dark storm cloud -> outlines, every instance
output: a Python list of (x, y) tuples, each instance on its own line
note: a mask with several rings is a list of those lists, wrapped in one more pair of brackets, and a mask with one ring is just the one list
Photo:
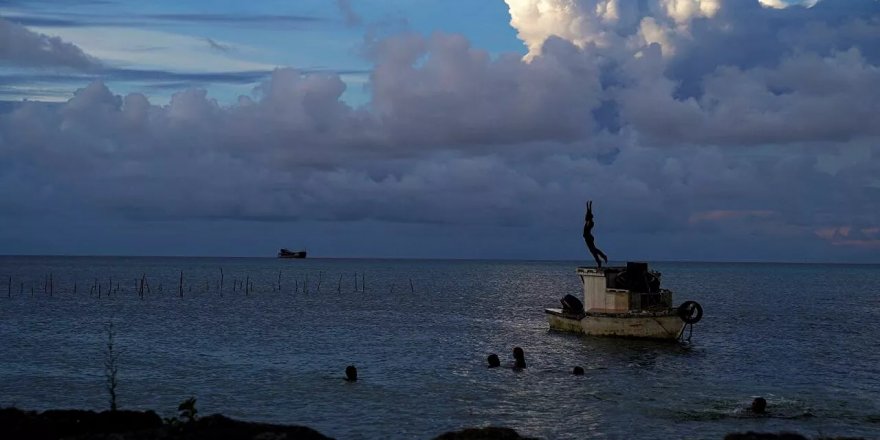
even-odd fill
[[(257, 72), (202, 78), (134, 71), (113, 73), (119, 78), (161, 77), (170, 83), (260, 81), (253, 94), (223, 106), (201, 89), (180, 90), (167, 105), (155, 105), (143, 94), (116, 95), (98, 80), (63, 104), (21, 103), (0, 114), (0, 154), (13, 159), (0, 165), (0, 208), (5, 216), (45, 215), (57, 206), (133, 219), (379, 222), (524, 228), (535, 236), (563, 234), (576, 244), (585, 199), (595, 199), (602, 246), (639, 250), (635, 243), (614, 237), (637, 236), (642, 248), (713, 249), (696, 255), (721, 255), (729, 248), (781, 258), (822, 257), (821, 252), (855, 249), (861, 259), (880, 246), (880, 141), (880, 73), (870, 43), (876, 24), (863, 13), (846, 18), (831, 6), (791, 12), (747, 6), (740, 16), (728, 10), (735, 3), (725, 2), (717, 17), (692, 26), (689, 34), (668, 34), (662, 42), (636, 44), (630, 25), (608, 46), (577, 44), (551, 37), (528, 63), (513, 54), (491, 56), (457, 35), (399, 35), (371, 42), (365, 51), (376, 66), (369, 77), (370, 102), (358, 108), (341, 100), (346, 87), (338, 72), (307, 72), (280, 68), (264, 78)], [(791, 40), (799, 13), (839, 37), (822, 46), (814, 39)], [(721, 52), (732, 43), (755, 46), (759, 60), (749, 63), (734, 51), (705, 65), (696, 54)], [(759, 32), (760, 38), (730, 37), (753, 20), (760, 27), (760, 20), (781, 20), (778, 33)], [(699, 75), (682, 75), (691, 64)]]

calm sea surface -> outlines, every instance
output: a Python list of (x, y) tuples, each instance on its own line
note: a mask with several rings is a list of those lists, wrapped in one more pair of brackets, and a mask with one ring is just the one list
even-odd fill
[[(676, 304), (693, 298), (706, 309), (689, 346), (550, 333), (543, 311), (569, 292), (581, 296), (574, 262), (555, 262), (188, 258), (0, 257), (0, 405), (31, 409), (108, 407), (103, 364), (107, 322), (113, 322), (120, 351), (118, 400), (121, 408), (154, 410), (171, 417), (182, 400), (195, 395), (200, 414), (216, 413), (249, 420), (307, 425), (339, 439), (427, 438), (462, 427), (501, 425), (541, 438), (721, 438), (730, 431), (796, 431), (806, 435), (854, 435), (880, 439), (880, 266), (658, 263), (651, 266), (663, 273), (663, 286), (674, 290)], [(494, 352), (511, 365), (513, 346), (524, 347), (529, 369), (485, 369), (485, 357)], [(772, 417), (750, 418), (741, 409), (759, 394), (767, 399)], [(341, 379), (348, 364), (356, 364), (361, 380), (351, 385)], [(151, 290), (139, 299), (137, 280), (144, 274)], [(569, 374), (575, 364), (587, 369), (581, 378)], [(183, 270), (183, 298), (178, 291)], [(246, 278), (253, 288), (241, 290)], [(217, 288), (223, 268), (223, 290)]]

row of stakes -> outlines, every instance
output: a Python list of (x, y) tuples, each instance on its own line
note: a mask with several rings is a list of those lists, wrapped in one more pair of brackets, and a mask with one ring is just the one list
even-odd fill
[[(90, 295), (97, 294), (99, 298), (103, 295), (119, 294), (121, 286), (118, 281), (114, 286), (112, 277), (108, 277), (108, 285), (101, 284), (96, 277), (89, 291)], [(232, 279), (232, 292), (242, 291), (248, 296), (254, 289), (254, 285), (248, 274), (244, 280)], [(140, 299), (144, 299), (145, 295), (152, 293), (146, 273), (139, 278), (134, 280), (135, 289)], [(55, 286), (54, 274), (50, 273), (44, 279), (43, 286), (43, 293), (54, 297)], [(294, 279), (294, 292), (308, 294), (310, 285), (308, 274), (306, 274), (301, 286), (298, 278)], [(179, 280), (177, 291), (180, 297), (184, 297), (185, 286), (188, 292), (192, 292), (192, 285), (186, 285), (183, 271), (180, 271)], [(361, 273), (361, 280), (360, 291), (358, 287), (358, 274), (356, 271), (353, 278), (354, 282), (354, 292), (366, 292), (365, 273)], [(220, 277), (216, 281), (215, 286), (221, 297), (224, 290), (224, 272), (220, 267)], [(272, 286), (273, 291), (282, 292), (282, 270), (278, 274), (277, 284)], [(13, 279), (11, 275), (7, 277), (7, 296), (11, 299), (13, 288)], [(323, 278), (323, 272), (319, 272), (315, 290), (320, 294)], [(340, 274), (336, 291), (341, 294), (344, 275)], [(19, 284), (19, 294), (25, 294), (25, 285), (22, 280)], [(205, 280), (205, 292), (210, 292), (210, 280)], [(76, 294), (78, 290), (78, 284), (74, 280), (72, 293)], [(413, 294), (415, 290), (411, 277), (409, 281), (410, 290)], [(35, 290), (32, 281), (29, 292), (33, 297)], [(158, 290), (159, 294), (163, 292), (163, 285), (159, 283)], [(389, 293), (394, 293), (395, 284), (391, 284)]]

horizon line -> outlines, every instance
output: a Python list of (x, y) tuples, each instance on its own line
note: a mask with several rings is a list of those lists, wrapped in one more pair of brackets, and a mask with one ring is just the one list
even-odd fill
[[(610, 260), (616, 264), (623, 264), (634, 261), (656, 263), (714, 264), (791, 264), (814, 265), (880, 265), (880, 261), (849, 262), (841, 261), (794, 261), (772, 260), (710, 260), (674, 259), (652, 259), (635, 258), (623, 260)], [(0, 258), (139, 258), (216, 259), (265, 259), (282, 260), (275, 256), (185, 255), (121, 255), (109, 254), (105, 255), (93, 254), (0, 254)], [(397, 260), (426, 261), (497, 261), (520, 262), (575, 262), (582, 261), (581, 259), (524, 258), (496, 258), (410, 257), (404, 256), (396, 257), (334, 256), (311, 256), (301, 260)], [(589, 264), (584, 267), (591, 267), (595, 265)], [(584, 257), (584, 261), (592, 262)]]

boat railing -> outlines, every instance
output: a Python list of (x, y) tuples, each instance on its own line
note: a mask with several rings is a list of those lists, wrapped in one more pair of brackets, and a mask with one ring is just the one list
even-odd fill
[(629, 300), (630, 310), (661, 310), (670, 309), (672, 306), (672, 292), (662, 288), (659, 292), (650, 293), (642, 292), (629, 292)]

